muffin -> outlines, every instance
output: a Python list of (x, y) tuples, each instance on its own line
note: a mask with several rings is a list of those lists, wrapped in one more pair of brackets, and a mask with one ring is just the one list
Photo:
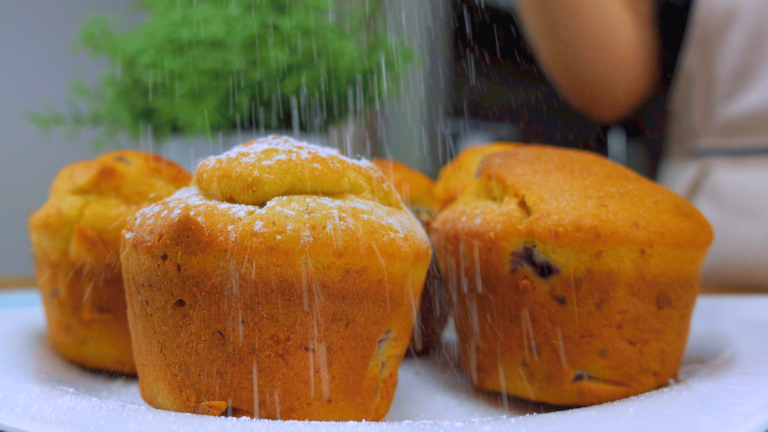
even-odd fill
[(438, 215), (431, 228), (432, 240), (453, 305), (463, 365), (478, 388), (557, 405), (583, 406), (610, 401), (659, 388), (676, 376), (686, 344), (690, 317), (699, 288), (700, 268), (713, 234), (705, 218), (685, 200), (664, 188), (600, 156), (583, 151), (533, 146), (522, 146), (489, 156), (479, 169), (477, 178), (460, 198)]
[[(448, 313), (447, 297), (443, 287), (436, 259), (433, 254), (421, 298), (419, 311), (416, 317), (409, 351), (419, 355), (427, 354), (439, 344), (442, 331), (448, 319)], [(439, 210), (439, 206), (433, 195), (434, 184), (430, 178), (419, 172), (397, 161), (384, 159), (375, 159), (371, 162), (381, 170), (399, 193), (407, 206), (423, 224), (424, 228), (428, 231), (429, 225)]]
[(410, 213), (380, 171), (367, 162), (344, 157), (337, 151), (275, 136), (247, 143), (199, 163), (191, 187), (138, 213), (123, 232), (122, 257), (129, 318), (142, 398), (154, 407), (180, 412), (298, 420), (380, 420), (388, 411), (397, 382), (397, 370), (406, 351), (431, 255), (429, 240), (418, 220)]
[(121, 232), (129, 217), (141, 208), (171, 195), (191, 181), (191, 175), (175, 163), (158, 156), (138, 151), (122, 150), (107, 153), (93, 160), (79, 162), (68, 166), (59, 172), (52, 184), (48, 201), (30, 217), (29, 232), (36, 269), (36, 275), (46, 313), (50, 343), (63, 357), (83, 367), (129, 374), (136, 373), (131, 347), (119, 254)]
[(404, 164), (394, 160), (386, 159), (375, 159), (371, 162), (384, 173), (388, 180), (399, 194), (405, 204), (417, 217), (425, 226), (429, 224), (438, 213), (440, 206), (434, 195), (434, 182), (428, 177), (419, 171), (415, 170)]
[(458, 155), (441, 169), (434, 187), (434, 195), (441, 208), (445, 207), (456, 199), (464, 191), (474, 178), (478, 167), (487, 156), (513, 148), (518, 145), (513, 143), (496, 142), (488, 144), (468, 147), (460, 151)]

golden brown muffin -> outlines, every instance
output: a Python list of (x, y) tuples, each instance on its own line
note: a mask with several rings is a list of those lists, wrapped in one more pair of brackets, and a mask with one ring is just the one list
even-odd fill
[[(447, 296), (443, 287), (437, 262), (433, 254), (421, 298), (419, 311), (415, 319), (414, 329), (409, 350), (419, 355), (427, 354), (439, 344), (442, 331), (448, 319)], [(439, 210), (439, 206), (433, 195), (434, 184), (430, 178), (400, 162), (386, 159), (374, 159), (372, 163), (382, 170), (394, 187), (400, 194), (405, 203), (422, 223), (427, 231), (430, 224)]]
[(300, 420), (379, 420), (387, 413), (397, 383), (397, 370), (407, 348), (431, 253), (426, 233), (379, 170), (367, 162), (350, 159), (333, 150), (275, 136), (253, 141), (202, 162), (195, 173), (192, 186), (139, 213), (123, 232), (122, 256), (130, 322), (142, 397), (152, 406), (173, 411)]
[(713, 236), (709, 224), (696, 209), (676, 194), (602, 157), (587, 152), (535, 146), (522, 146), (487, 157), (472, 188), (439, 215), (432, 225), (432, 239), (453, 304), (462, 361), (473, 382), (480, 388), (556, 405), (590, 405), (626, 397), (661, 387), (676, 376), (686, 343), (689, 321), (699, 287), (700, 267)]
[(120, 234), (129, 217), (141, 208), (169, 196), (191, 181), (190, 174), (175, 163), (158, 156), (138, 151), (122, 150), (107, 153), (93, 160), (74, 163), (60, 171), (51, 186), (49, 199), (30, 219), (29, 231), (36, 268), (36, 275), (46, 312), (50, 341), (54, 349), (72, 362), (85, 367), (131, 374), (136, 372), (132, 354), (119, 254)]
[(371, 162), (382, 171), (390, 182), (400, 195), (404, 202), (424, 225), (429, 224), (437, 214), (440, 208), (438, 201), (434, 198), (434, 182), (428, 177), (419, 171), (415, 170), (404, 164), (394, 160), (386, 159), (375, 159)]
[(511, 143), (497, 142), (488, 144), (468, 147), (464, 149), (451, 161), (441, 169), (434, 187), (434, 195), (440, 206), (440, 208), (444, 208), (460, 196), (463, 191), (471, 184), (476, 175), (478, 167), (485, 158), (492, 154), (505, 151), (515, 147), (519, 144)]

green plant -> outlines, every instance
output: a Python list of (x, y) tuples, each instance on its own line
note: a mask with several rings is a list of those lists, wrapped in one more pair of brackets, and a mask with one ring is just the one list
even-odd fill
[(216, 131), (228, 132), (241, 128), (297, 128), (316, 132), (399, 89), (398, 78), (406, 65), (414, 60), (413, 53), (387, 34), (380, 18), (380, 0), (142, 0), (137, 5), (147, 15), (141, 24), (133, 28), (120, 30), (114, 18), (97, 15), (86, 22), (74, 44), (75, 51), (86, 50), (93, 58), (106, 58), (107, 64), (98, 84), (92, 87), (81, 81), (73, 83), (71, 108), (64, 114), (53, 111), (30, 113), (29, 120), (46, 131), (65, 126), (76, 134), (85, 128), (98, 128), (102, 132), (94, 144), (101, 147), (120, 133), (135, 139), (148, 132), (160, 143), (171, 135), (210, 135)]

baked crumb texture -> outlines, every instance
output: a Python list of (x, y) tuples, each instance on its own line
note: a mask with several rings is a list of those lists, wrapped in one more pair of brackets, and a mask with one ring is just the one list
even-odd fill
[(702, 215), (681, 197), (600, 156), (582, 151), (527, 145), (488, 155), (481, 162), (463, 194), (439, 215), (431, 226), (431, 235), (452, 304), (459, 336), (462, 364), (477, 387), (549, 404), (583, 406), (615, 400), (662, 387), (676, 376), (685, 347), (691, 314), (699, 287), (700, 267), (712, 238), (712, 230)]
[(467, 187), (471, 185), (477, 174), (477, 169), (483, 160), (490, 155), (496, 153), (508, 150), (518, 145), (517, 143), (496, 142), (488, 144), (468, 147), (464, 149), (452, 160), (442, 168), (435, 183), (434, 191), (434, 195), (441, 209), (445, 207), (458, 198)]
[[(425, 355), (430, 353), (439, 345), (442, 332), (447, 322), (449, 311), (446, 293), (444, 289), (436, 259), (433, 255), (426, 278), (420, 302), (420, 307), (414, 323), (414, 328), (409, 351), (417, 355)], [(440, 206), (434, 195), (434, 182), (427, 176), (397, 161), (386, 159), (375, 159), (371, 162), (381, 170), (400, 195), (405, 204), (422, 224), (428, 233), (430, 224), (439, 211)]]
[(253, 141), (199, 163), (191, 186), (140, 212), (123, 231), (122, 258), (130, 323), (142, 397), (154, 407), (182, 412), (297, 420), (381, 420), (389, 409), (397, 381), (397, 369), (407, 349), (431, 254), (428, 236), (382, 173), (368, 162), (348, 158), (333, 150), (275, 136)]
[(121, 150), (107, 153), (93, 160), (80, 162), (65, 167), (56, 177), (51, 187), (48, 201), (30, 217), (29, 232), (36, 269), (36, 275), (46, 313), (50, 342), (54, 349), (72, 362), (84, 367), (130, 374), (136, 373), (132, 354), (119, 254), (121, 232), (129, 217), (142, 208), (171, 195), (191, 181), (191, 175), (175, 163), (155, 155), (138, 151)]

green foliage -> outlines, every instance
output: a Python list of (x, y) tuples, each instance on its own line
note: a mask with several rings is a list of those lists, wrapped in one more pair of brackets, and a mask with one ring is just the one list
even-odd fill
[(93, 58), (106, 58), (107, 65), (98, 85), (91, 87), (82, 82), (75, 82), (72, 89), (73, 102), (67, 113), (31, 113), (28, 119), (46, 131), (65, 126), (77, 132), (87, 127), (97, 127), (103, 132), (96, 144), (103, 145), (122, 132), (135, 139), (150, 132), (158, 143), (173, 134), (210, 136), (215, 131), (229, 132), (238, 128), (299, 128), (303, 130), (318, 131), (398, 90), (400, 73), (406, 65), (414, 60), (412, 52), (390, 38), (384, 30), (380, 14), (380, 0), (142, 0), (139, 6), (147, 15), (141, 24), (131, 29), (121, 29), (114, 18), (96, 16), (87, 21), (74, 45), (76, 51), (86, 50)]

